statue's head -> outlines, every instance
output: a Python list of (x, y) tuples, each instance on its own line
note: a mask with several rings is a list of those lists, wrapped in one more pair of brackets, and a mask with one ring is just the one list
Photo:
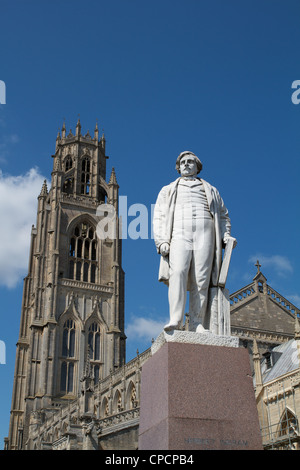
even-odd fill
[(202, 169), (202, 163), (198, 157), (192, 152), (188, 151), (184, 151), (177, 157), (176, 164), (176, 169), (181, 175), (182, 176), (190, 176), (198, 174)]

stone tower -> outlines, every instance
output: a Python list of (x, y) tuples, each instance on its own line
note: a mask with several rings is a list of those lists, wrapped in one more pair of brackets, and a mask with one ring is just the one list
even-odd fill
[(118, 236), (118, 216), (115, 217), (116, 237), (106, 238), (97, 236), (97, 224), (107, 216), (106, 211), (99, 209), (110, 207), (114, 213), (118, 214), (118, 186), (113, 168), (109, 182), (106, 181), (105, 135), (100, 138), (97, 124), (92, 138), (89, 133), (82, 135), (80, 121), (78, 120), (75, 133), (66, 134), (65, 123), (57, 138), (49, 193), (45, 181), (38, 197), (36, 227), (32, 226), (28, 274), (24, 280), (24, 287), (19, 338), (17, 348), (9, 436), (9, 449), (25, 448), (29, 428), (34, 422), (35, 413), (49, 415), (51, 411), (80, 396), (87, 358), (95, 383), (125, 362), (124, 305), (124, 274), (121, 264), (121, 241)]

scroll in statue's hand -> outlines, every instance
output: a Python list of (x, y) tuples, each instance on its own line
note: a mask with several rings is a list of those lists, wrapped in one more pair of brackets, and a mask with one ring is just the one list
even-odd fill
[(228, 235), (225, 235), (223, 240), (226, 245), (230, 238), (231, 239), (233, 240), (233, 248), (235, 248), (237, 244), (237, 240), (235, 238)]

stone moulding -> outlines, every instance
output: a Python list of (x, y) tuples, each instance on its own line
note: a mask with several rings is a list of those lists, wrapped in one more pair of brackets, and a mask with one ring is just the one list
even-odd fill
[(165, 343), (169, 342), (173, 342), (195, 344), (204, 344), (218, 346), (234, 347), (235, 348), (239, 347), (239, 337), (228, 336), (216, 335), (210, 332), (206, 333), (200, 333), (177, 330), (172, 331), (174, 332), (168, 333), (163, 331), (157, 338), (154, 342), (151, 347), (151, 351), (152, 355), (160, 349)]
[(99, 421), (97, 432), (98, 437), (102, 437), (115, 432), (122, 431), (127, 428), (138, 426), (139, 423), (140, 409), (138, 406), (137, 408), (129, 410), (124, 411), (114, 415), (112, 415)]
[(70, 287), (82, 289), (87, 289), (87, 288), (94, 291), (108, 293), (113, 293), (114, 290), (113, 287), (109, 286), (102, 285), (84, 282), (85, 281), (80, 281), (69, 279), (61, 279), (60, 281), (60, 285), (64, 287)]

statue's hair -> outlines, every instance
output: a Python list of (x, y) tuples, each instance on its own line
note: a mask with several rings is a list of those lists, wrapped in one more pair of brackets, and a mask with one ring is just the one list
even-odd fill
[(180, 172), (180, 161), (183, 156), (187, 154), (193, 155), (195, 158), (195, 159), (197, 166), (198, 172), (196, 173), (200, 173), (200, 170), (201, 172), (203, 166), (201, 161), (200, 160), (193, 152), (189, 151), (183, 151), (185, 152), (181, 152), (177, 158), (176, 162), (176, 166), (175, 168), (179, 174)]

